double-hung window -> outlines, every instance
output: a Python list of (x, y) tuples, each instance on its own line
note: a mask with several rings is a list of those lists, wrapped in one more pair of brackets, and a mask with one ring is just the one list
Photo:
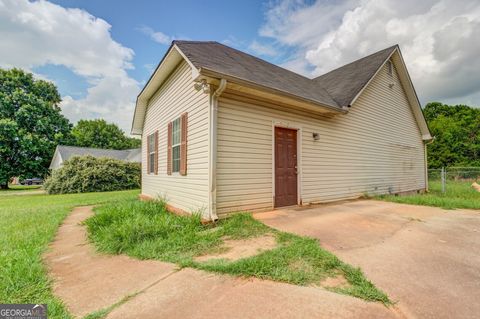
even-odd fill
[(155, 140), (155, 134), (152, 134), (147, 137), (147, 141), (148, 145), (147, 147), (148, 153), (148, 173), (151, 174), (155, 173), (155, 162), (156, 158), (155, 153), (156, 153)]
[(168, 123), (168, 137), (167, 160), (167, 174), (170, 175), (173, 173), (178, 173), (183, 176), (187, 174), (187, 138), (188, 114), (185, 112), (178, 118)]
[(182, 131), (181, 124), (181, 118), (176, 118), (172, 123), (172, 139), (171, 143), (172, 147), (172, 172), (180, 172), (181, 150), (181, 135)]

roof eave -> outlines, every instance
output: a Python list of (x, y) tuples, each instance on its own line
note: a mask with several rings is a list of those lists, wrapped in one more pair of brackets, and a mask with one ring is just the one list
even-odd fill
[(143, 132), (143, 123), (148, 102), (153, 95), (176, 67), (182, 59), (188, 63), (192, 69), (192, 76), (195, 78), (198, 74), (198, 70), (184, 54), (173, 41), (167, 52), (159, 63), (147, 82), (138, 95), (136, 101), (131, 130), (131, 135), (141, 135)]
[(353, 105), (360, 96), (373, 80), (377, 75), (379, 73), (383, 66), (392, 56), (398, 49), (398, 45), (396, 45), (394, 49), (392, 51), (383, 61), (375, 72), (370, 78), (362, 87), (359, 91), (350, 102), (347, 106), (349, 106)]
[(285, 91), (263, 85), (243, 79), (226, 74), (222, 73), (203, 67), (199, 69), (199, 75), (204, 77), (215, 78), (219, 79), (223, 78), (230, 82), (257, 89), (277, 94), (282, 96), (318, 106), (327, 110), (330, 112), (339, 113), (347, 113), (349, 109), (336, 106), (330, 105), (323, 103), (318, 102), (318, 101), (299, 96)]

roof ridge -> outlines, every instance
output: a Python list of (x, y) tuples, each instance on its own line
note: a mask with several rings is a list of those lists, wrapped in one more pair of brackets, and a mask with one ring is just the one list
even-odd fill
[(213, 44), (217, 44), (229, 49), (232, 50), (236, 51), (242, 54), (247, 55), (255, 59), (264, 63), (266, 63), (275, 67), (289, 72), (305, 79), (312, 80), (312, 79), (301, 74), (280, 66), (258, 57), (254, 55), (240, 50), (217, 41), (200, 41), (180, 40), (173, 40), (172, 43), (176, 43), (197, 44), (205, 44), (209, 43)]
[(211, 43), (220, 43), (217, 41), (210, 41), (194, 40), (174, 40), (173, 39), (172, 44), (179, 43), (189, 43), (194, 44)]
[(343, 106), (350, 106), (356, 97), (369, 82), (379, 69), (385, 62), (385, 60), (393, 54), (399, 47), (398, 44), (387, 48), (383, 49), (339, 67), (317, 77), (312, 80), (325, 89), (335, 100), (339, 104)]
[(301, 74), (290, 70), (286, 68), (280, 66), (276, 64), (270, 62), (264, 59), (258, 57), (254, 55), (240, 50), (226, 45), (222, 43), (215, 41), (211, 41), (213, 42), (223, 46), (229, 49), (237, 51), (243, 54), (245, 54), (255, 59), (264, 63), (266, 63), (275, 67), (275, 68), (279, 68), (301, 77), (305, 79), (312, 80), (312, 79)]
[(394, 45), (377, 51), (376, 51), (368, 55), (355, 60), (340, 66), (327, 72), (320, 75), (314, 78), (311, 79), (315, 81), (319, 78), (344, 67), (346, 67), (353, 64), (372, 57), (372, 56), (386, 51), (391, 50), (394, 48), (398, 48), (400, 46), (397, 44)]
[(129, 151), (134, 150), (139, 148), (129, 149), (122, 149), (124, 150), (116, 149), (103, 148), (91, 147), (78, 146), (70, 145), (60, 145), (60, 144), (56, 146), (58, 147), (67, 148), (87, 149), (92, 150), (112, 151)]

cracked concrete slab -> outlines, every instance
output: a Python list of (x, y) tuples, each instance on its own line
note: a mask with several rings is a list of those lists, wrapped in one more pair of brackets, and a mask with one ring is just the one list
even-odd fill
[(271, 212), (255, 214), (255, 217), (270, 226), (281, 230), (317, 238), (323, 247), (327, 248), (347, 263), (361, 267), (369, 279), (396, 301), (399, 308), (407, 317), (430, 318), (477, 318), (480, 311), (480, 235), (480, 211), (466, 210), (444, 210), (440, 208), (392, 203), (370, 200), (361, 200), (336, 204), (320, 205), (307, 208), (278, 210)]
[(388, 308), (378, 303), (367, 302), (363, 300), (317, 288), (297, 286), (275, 282), (216, 275), (192, 269), (185, 269), (158, 284), (153, 286), (130, 301), (113, 310), (106, 318), (111, 319), (148, 318), (188, 318), (192, 319), (209, 318), (247, 319), (268, 318), (302, 319), (309, 318), (402, 318), (393, 308)]

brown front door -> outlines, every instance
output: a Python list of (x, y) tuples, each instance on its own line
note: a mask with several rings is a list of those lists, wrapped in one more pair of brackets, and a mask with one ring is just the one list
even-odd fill
[(275, 132), (275, 207), (289, 206), (297, 204), (297, 130), (276, 127)]

